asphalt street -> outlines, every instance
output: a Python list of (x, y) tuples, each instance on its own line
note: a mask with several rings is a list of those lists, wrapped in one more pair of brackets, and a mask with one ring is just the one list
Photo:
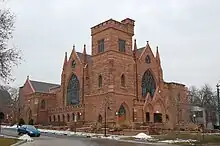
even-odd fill
[[(23, 146), (155, 146), (155, 144), (146, 144), (134, 143), (117, 141), (113, 140), (97, 139), (85, 138), (81, 137), (67, 136), (62, 136), (51, 134), (43, 134), (39, 137), (35, 137), (33, 138), (34, 140), (33, 142), (29, 142), (22, 145)], [(19, 137), (18, 136), (16, 130), (8, 129), (2, 129), (2, 133), (6, 135)], [(160, 145), (162, 146), (161, 143)], [(168, 145), (163, 145), (166, 146)]]

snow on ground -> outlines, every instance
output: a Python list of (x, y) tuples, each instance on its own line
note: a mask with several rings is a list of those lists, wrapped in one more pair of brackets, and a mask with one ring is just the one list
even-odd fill
[(187, 139), (189, 140), (187, 140), (178, 139), (174, 140), (168, 140), (160, 141), (158, 142), (165, 143), (170, 143), (168, 144), (177, 143), (181, 143), (188, 142), (186, 143), (196, 142), (196, 140)]
[(33, 139), (29, 136), (26, 134), (24, 135), (23, 135), (17, 139), (22, 140), (29, 142), (33, 141)]
[[(58, 135), (62, 135), (73, 136), (73, 135), (78, 136), (83, 136), (87, 137), (96, 138), (107, 139), (118, 140), (129, 137), (132, 137), (136, 139), (146, 140), (150, 140), (149, 141), (153, 139), (154, 138), (150, 136), (145, 134), (146, 133), (140, 133), (134, 136), (124, 136), (114, 135), (104, 136), (104, 134), (87, 133), (83, 132), (72, 132), (68, 130), (65, 131), (61, 130), (57, 130), (41, 129), (37, 129), (42, 133), (49, 133)], [(175, 140), (168, 140), (158, 141), (161, 143), (175, 143), (190, 142), (194, 142), (197, 140), (190, 140), (192, 139), (187, 140), (177, 139)], [(27, 135), (22, 135), (24, 136), (19, 137), (19, 139), (30, 141), (32, 141), (34, 140)], [(13, 125), (15, 126), (2, 126), (2, 128), (15, 129), (17, 129), (17, 125)]]
[(147, 139), (145, 140), (149, 139), (152, 139), (152, 137), (148, 135), (147, 135), (144, 133), (140, 133), (134, 136), (131, 136), (137, 139)]

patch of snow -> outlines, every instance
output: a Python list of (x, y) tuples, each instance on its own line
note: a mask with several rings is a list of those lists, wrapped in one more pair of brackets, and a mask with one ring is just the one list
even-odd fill
[(25, 134), (26, 135), (23, 135), (17, 139), (22, 140), (29, 142), (33, 141), (33, 140), (29, 135)]
[(188, 143), (192, 142), (196, 142), (196, 140), (188, 139), (189, 140), (177, 139), (175, 140), (168, 140), (158, 141), (162, 143), (167, 143), (171, 144), (176, 143), (182, 143), (187, 142)]
[(152, 139), (152, 137), (148, 135), (147, 135), (144, 133), (140, 133), (134, 136), (131, 136), (138, 139)]
[(1, 126), (2, 128), (9, 129), (17, 129), (18, 128), (17, 125), (10, 126), (2, 125)]

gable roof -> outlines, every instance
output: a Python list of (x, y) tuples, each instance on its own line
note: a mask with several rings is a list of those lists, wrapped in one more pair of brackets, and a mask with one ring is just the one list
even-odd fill
[(8, 91), (3, 89), (0, 89), (0, 105), (10, 104), (12, 101), (11, 97)]
[(31, 84), (35, 91), (35, 92), (48, 93), (50, 89), (56, 87), (60, 87), (60, 85), (56, 84), (49, 83), (37, 81), (29, 80)]

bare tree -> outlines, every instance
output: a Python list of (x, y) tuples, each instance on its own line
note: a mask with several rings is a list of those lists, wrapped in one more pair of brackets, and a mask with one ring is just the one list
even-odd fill
[(210, 85), (206, 84), (199, 89), (198, 89), (195, 87), (190, 87), (189, 89), (190, 99), (191, 99), (190, 101), (192, 105), (196, 105), (204, 108), (205, 109), (206, 121), (206, 125), (209, 122), (213, 122), (213, 124), (215, 123), (217, 119), (216, 120), (217, 103), (216, 96), (213, 91)]
[[(20, 63), (21, 59), (21, 52), (15, 47), (9, 47), (9, 40), (13, 37), (12, 35), (13, 29), (14, 31), (15, 16), (7, 9), (0, 9), (0, 79), (5, 82), (12, 81), (15, 79), (13, 78), (11, 72), (12, 72), (12, 68)], [(0, 4), (4, 2), (0, 0)]]

